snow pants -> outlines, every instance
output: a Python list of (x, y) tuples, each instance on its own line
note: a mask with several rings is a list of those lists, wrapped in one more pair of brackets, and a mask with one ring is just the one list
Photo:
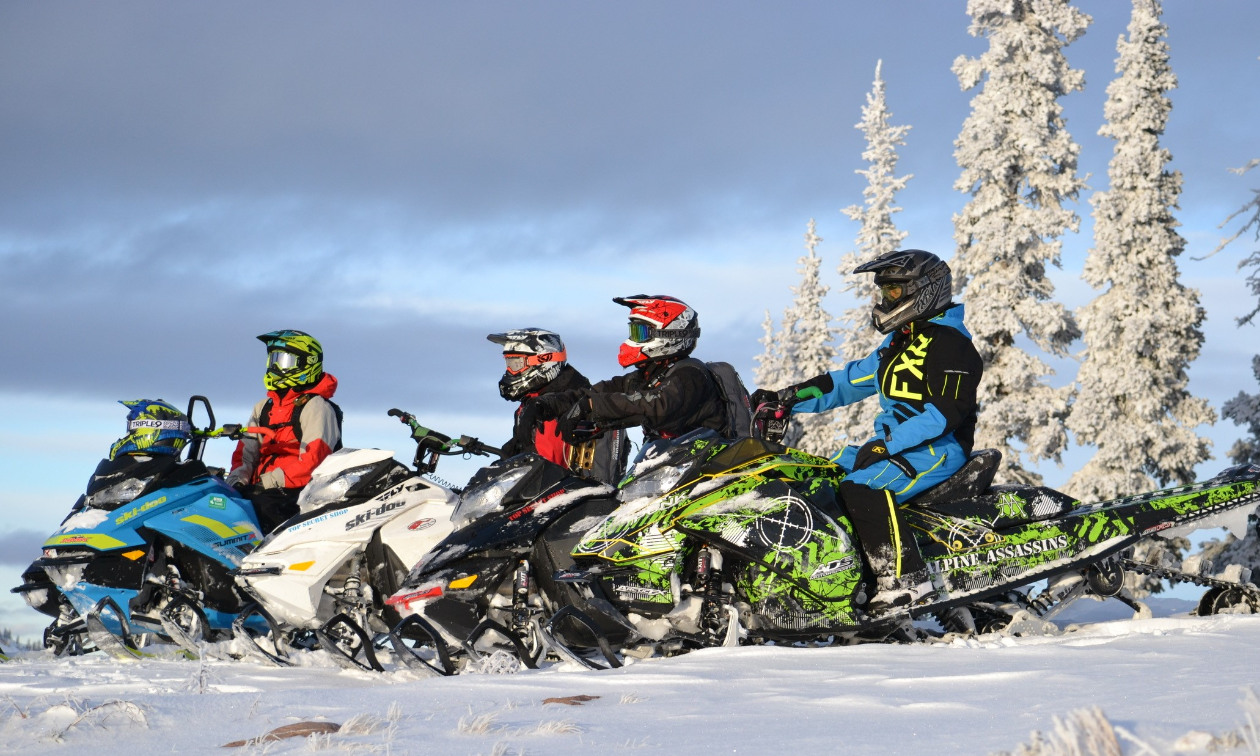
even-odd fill
[(832, 459), (848, 473), (839, 490), (859, 540), (877, 577), (899, 578), (903, 575), (919, 572), (926, 567), (905, 517), (898, 504), (942, 482), (959, 470), (968, 459), (963, 449), (950, 435), (937, 442), (905, 451), (900, 454), (918, 473), (912, 478), (891, 462), (883, 461), (855, 471), (857, 447), (848, 446)]

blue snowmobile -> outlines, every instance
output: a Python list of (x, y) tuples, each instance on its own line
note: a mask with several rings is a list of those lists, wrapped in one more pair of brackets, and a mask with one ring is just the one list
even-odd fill
[[(44, 645), (58, 655), (84, 653), (98, 649), (122, 659), (140, 658), (149, 634), (168, 639), (194, 655), (203, 643), (227, 636), (242, 605), (230, 573), (263, 538), (252, 504), (224, 482), (221, 469), (207, 467), (201, 460), (206, 440), (217, 437), (240, 438), (241, 426), (227, 425), (218, 430), (208, 399), (194, 395), (185, 414), (164, 401), (137, 400), (120, 402), (129, 408), (128, 434), (118, 441), (91, 476), (87, 488), (59, 529), (43, 543), (43, 555), (23, 573), (23, 584), (15, 588), (33, 608), (55, 619), (44, 632)], [(209, 425), (198, 429), (191, 420), (197, 403), (205, 407)]]

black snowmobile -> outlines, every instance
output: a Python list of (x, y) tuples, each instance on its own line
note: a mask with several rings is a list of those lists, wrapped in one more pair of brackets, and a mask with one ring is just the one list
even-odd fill
[[(549, 649), (590, 666), (600, 666), (568, 651), (568, 645), (592, 641), (601, 647), (609, 664), (620, 665), (607, 639), (609, 632), (618, 640), (632, 630), (610, 605), (593, 611), (580, 593), (554, 581), (555, 572), (571, 564), (568, 552), (581, 534), (613, 512), (618, 505), (613, 487), (576, 474), (537, 455), (530, 452), (496, 462), (473, 475), (453, 515), (457, 528), (414, 567), (402, 587), (386, 602), (405, 617), (389, 637), (402, 662), (452, 675), (457, 668), (450, 649), (474, 662), (495, 649), (508, 649), (527, 667), (534, 668)], [(556, 641), (556, 632), (578, 633), (574, 638)]]

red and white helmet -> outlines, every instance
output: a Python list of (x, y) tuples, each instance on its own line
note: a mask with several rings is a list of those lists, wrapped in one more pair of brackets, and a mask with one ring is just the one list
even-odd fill
[(629, 318), (630, 336), (620, 347), (618, 358), (623, 367), (638, 366), (648, 361), (685, 357), (694, 349), (700, 332), (697, 313), (688, 305), (674, 297), (659, 295), (636, 295), (627, 297), (613, 298), (615, 303), (631, 308)]

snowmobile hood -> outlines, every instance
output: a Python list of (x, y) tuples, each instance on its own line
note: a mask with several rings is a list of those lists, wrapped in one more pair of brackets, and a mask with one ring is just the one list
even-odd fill
[(312, 474), (312, 478), (316, 477), (327, 478), (333, 477), (348, 469), (371, 464), (394, 457), (394, 452), (389, 450), (343, 448), (331, 454), (321, 462)]

